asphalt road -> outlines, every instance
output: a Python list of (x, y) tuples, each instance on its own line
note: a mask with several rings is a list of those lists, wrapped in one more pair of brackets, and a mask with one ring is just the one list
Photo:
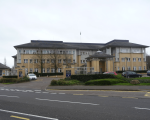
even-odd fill
[(45, 91), (45, 87), (49, 84), (52, 79), (42, 79), (42, 78), (35, 81), (25, 83), (9, 85), (0, 85), (0, 120), (57, 120), (148, 120), (150, 117), (150, 99), (149, 92), (143, 91), (139, 92), (121, 91)]

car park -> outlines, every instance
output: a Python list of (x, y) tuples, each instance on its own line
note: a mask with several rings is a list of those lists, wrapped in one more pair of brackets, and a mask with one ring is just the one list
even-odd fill
[(150, 70), (147, 71), (147, 76), (150, 76)]
[(115, 72), (105, 72), (102, 74), (110, 74), (117, 75), (117, 73)]
[(36, 80), (37, 78), (35, 74), (28, 74), (27, 77), (31, 80)]
[(125, 71), (124, 77), (131, 78), (142, 77), (142, 75), (132, 71)]

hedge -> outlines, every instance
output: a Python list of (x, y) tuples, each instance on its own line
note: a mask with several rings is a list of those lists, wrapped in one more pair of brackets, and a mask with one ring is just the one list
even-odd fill
[(38, 77), (40, 76), (38, 75), (43, 76), (48, 76), (46, 75), (50, 76), (61, 75), (63, 75), (63, 73), (40, 73), (34, 72), (34, 74)]
[(88, 80), (100, 79), (113, 78), (118, 78), (114, 75), (110, 74), (97, 74), (93, 75), (71, 75), (71, 79), (75, 79), (83, 82), (90, 81)]
[[(138, 73), (147, 73), (147, 70), (137, 70), (135, 71), (131, 70), (127, 70), (128, 71), (132, 71)], [(124, 71), (116, 71), (116, 73), (122, 73), (126, 71), (126, 70)]]
[(19, 79), (15, 78), (4, 78), (0, 79), (0, 83), (19, 83), (23, 82), (30, 81), (29, 78), (25, 77), (24, 76), (22, 80), (22, 78)]
[(98, 80), (92, 80), (85, 82), (85, 85), (110, 85), (120, 83), (128, 83), (126, 81), (114, 79), (100, 79)]
[(18, 78), (18, 76), (3, 76), (3, 78)]

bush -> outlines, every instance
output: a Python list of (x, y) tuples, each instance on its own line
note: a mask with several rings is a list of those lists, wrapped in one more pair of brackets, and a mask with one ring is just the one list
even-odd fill
[(91, 80), (86, 82), (85, 85), (110, 85), (120, 83), (126, 83), (126, 81), (115, 79), (100, 79), (98, 80)]
[(116, 76), (111, 74), (97, 74), (93, 75), (71, 75), (71, 79), (76, 79), (83, 82), (86, 82), (90, 80), (99, 79), (113, 78), (116, 78)]
[(139, 84), (141, 83), (137, 80), (133, 80), (129, 82), (132, 84), (136, 84), (134, 85)]
[(3, 78), (18, 78), (18, 76), (3, 76)]
[(57, 85), (58, 85), (57, 80), (52, 80), (50, 85), (54, 86)]
[(26, 77), (22, 77), (24, 78), (18, 78), (20, 79), (14, 78), (4, 78), (0, 79), (0, 83), (17, 83), (29, 81), (30, 80)]
[(63, 73), (40, 73), (34, 72), (34, 74), (38, 77), (40, 76), (38, 75), (43, 76), (48, 76), (46, 75), (50, 76), (61, 75), (63, 75)]

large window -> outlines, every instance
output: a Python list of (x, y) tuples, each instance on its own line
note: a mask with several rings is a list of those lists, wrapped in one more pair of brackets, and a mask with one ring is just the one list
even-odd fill
[(53, 68), (51, 68), (51, 73), (55, 73), (55, 69)]
[(30, 68), (30, 72), (33, 72), (33, 70), (34, 69)]
[(43, 73), (45, 73), (45, 68), (43, 68)]
[(50, 61), (51, 60), (47, 59), (47, 63), (50, 63)]
[(142, 70), (142, 68), (143, 67), (139, 66), (139, 70)]
[(61, 59), (58, 59), (58, 63), (61, 63)]
[(134, 65), (133, 70), (136, 71), (136, 67)]
[(133, 58), (133, 62), (136, 62), (136, 58)]
[(28, 63), (28, 59), (24, 59), (24, 63)]
[(127, 58), (127, 61), (130, 62), (130, 58)]
[(122, 58), (122, 62), (125, 62), (125, 58)]
[(138, 61), (141, 62), (141, 58), (138, 58)]
[(32, 59), (30, 59), (30, 63), (32, 63)]
[(122, 67), (122, 71), (125, 71), (125, 67)]
[(38, 59), (34, 59), (34, 63), (38, 63)]
[(29, 50), (25, 50), (25, 54), (29, 54)]
[(47, 73), (50, 73), (50, 68), (47, 68)]
[(45, 59), (42, 59), (42, 63), (45, 63)]
[(29, 50), (29, 54), (33, 54), (33, 50)]
[(128, 66), (128, 70), (131, 70), (130, 66), (129, 68)]
[(35, 67), (34, 72), (38, 72), (38, 68), (36, 68)]
[(62, 72), (62, 69), (60, 68), (58, 68), (58, 72)]

